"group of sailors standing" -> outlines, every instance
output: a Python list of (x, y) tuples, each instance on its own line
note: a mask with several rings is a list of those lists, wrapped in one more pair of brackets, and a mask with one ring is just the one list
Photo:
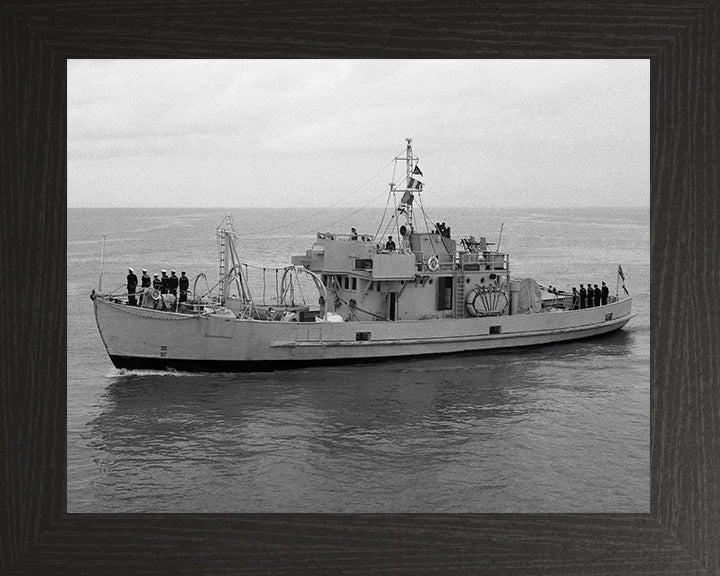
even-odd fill
[(609, 289), (603, 280), (601, 288), (596, 284), (587, 284), (587, 290), (584, 286), (584, 284), (580, 284), (579, 292), (576, 287), (572, 287), (573, 295), (573, 300), (572, 309), (582, 309), (594, 307), (603, 306), (608, 303)]
[(157, 290), (162, 297), (152, 299), (155, 300), (155, 308), (158, 307), (158, 300), (162, 302), (162, 306), (165, 306), (162, 295), (169, 294), (177, 298), (179, 293), (179, 302), (186, 302), (189, 290), (189, 280), (184, 270), (180, 271), (182, 276), (178, 277), (175, 270), (171, 270), (171, 275), (167, 276), (167, 270), (162, 269), (160, 274), (154, 273), (152, 280), (146, 268), (142, 270), (141, 283), (140, 299), (138, 304), (136, 293), (138, 283), (138, 279), (132, 267), (128, 268), (127, 282), (128, 304), (132, 306), (143, 305), (143, 299), (144, 295), (149, 294), (153, 291)]

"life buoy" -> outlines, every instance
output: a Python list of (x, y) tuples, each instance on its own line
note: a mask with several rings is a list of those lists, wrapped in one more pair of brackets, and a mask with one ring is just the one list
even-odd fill
[(356, 308), (357, 304), (355, 300), (354, 299), (350, 299), (348, 305), (350, 306), (348, 307), (352, 309)]
[(160, 298), (161, 294), (159, 290), (157, 289), (153, 289), (150, 293), (151, 298), (156, 301), (158, 301)]
[(433, 271), (433, 272), (438, 270), (439, 268), (439, 260), (437, 256), (433, 255), (428, 258), (427, 264), (429, 270)]

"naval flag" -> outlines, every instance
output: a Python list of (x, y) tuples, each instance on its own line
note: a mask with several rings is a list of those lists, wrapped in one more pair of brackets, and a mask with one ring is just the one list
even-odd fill
[(625, 276), (622, 269), (621, 265), (618, 265), (618, 275), (622, 280), (622, 287), (627, 296), (629, 293), (624, 283), (625, 279)]
[(411, 176), (408, 180), (408, 184), (407, 188), (410, 190), (420, 189), (423, 183), (422, 179), (423, 175), (417, 164), (413, 171)]

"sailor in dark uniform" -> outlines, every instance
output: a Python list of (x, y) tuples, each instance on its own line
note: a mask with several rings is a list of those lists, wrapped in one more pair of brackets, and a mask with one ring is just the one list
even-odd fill
[(169, 279), (169, 293), (176, 297), (177, 297), (177, 291), (179, 283), (179, 280), (174, 270), (171, 270), (171, 275)]
[(388, 241), (387, 241), (385, 246), (385, 250), (392, 251), (396, 250), (396, 246), (393, 240), (392, 241), (392, 236), (388, 236)]
[(170, 279), (167, 275), (167, 271), (165, 270), (161, 270), (162, 277), (161, 278), (161, 294), (168, 294), (169, 292)]
[(601, 293), (601, 305), (606, 305), (608, 301), (609, 290), (605, 282), (603, 280), (602, 284)]
[(187, 299), (187, 297), (189, 286), (189, 280), (187, 276), (185, 271), (183, 270), (179, 279), (179, 288), (180, 294), (179, 301), (184, 303)]
[(576, 287), (572, 287), (572, 305), (571, 309), (576, 311), (579, 307), (579, 300), (580, 296), (578, 292)]
[(583, 284), (580, 284), (580, 288), (579, 292), (580, 296), (580, 308), (585, 310), (586, 306), (586, 300), (587, 292)]
[(601, 304), (601, 291), (597, 284), (594, 284), (594, 305), (598, 308)]
[(135, 293), (138, 282), (138, 279), (134, 272), (133, 268), (128, 268), (129, 272), (127, 276), (128, 304), (132, 306), (138, 305), (137, 304)]
[(593, 284), (588, 284), (587, 287), (587, 307), (589, 308), (594, 306), (594, 291), (592, 285)]

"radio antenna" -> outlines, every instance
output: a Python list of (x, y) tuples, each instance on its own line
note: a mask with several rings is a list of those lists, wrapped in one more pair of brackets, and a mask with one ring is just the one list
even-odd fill
[(106, 234), (103, 234), (103, 240), (101, 256), (100, 269), (99, 279), (98, 286), (98, 292), (102, 292), (103, 267), (104, 265), (105, 244), (106, 240)]
[(499, 251), (500, 243), (502, 235), (503, 227), (504, 227), (504, 223), (501, 223), (501, 227), (499, 235), (499, 238), (496, 247), (496, 253)]

